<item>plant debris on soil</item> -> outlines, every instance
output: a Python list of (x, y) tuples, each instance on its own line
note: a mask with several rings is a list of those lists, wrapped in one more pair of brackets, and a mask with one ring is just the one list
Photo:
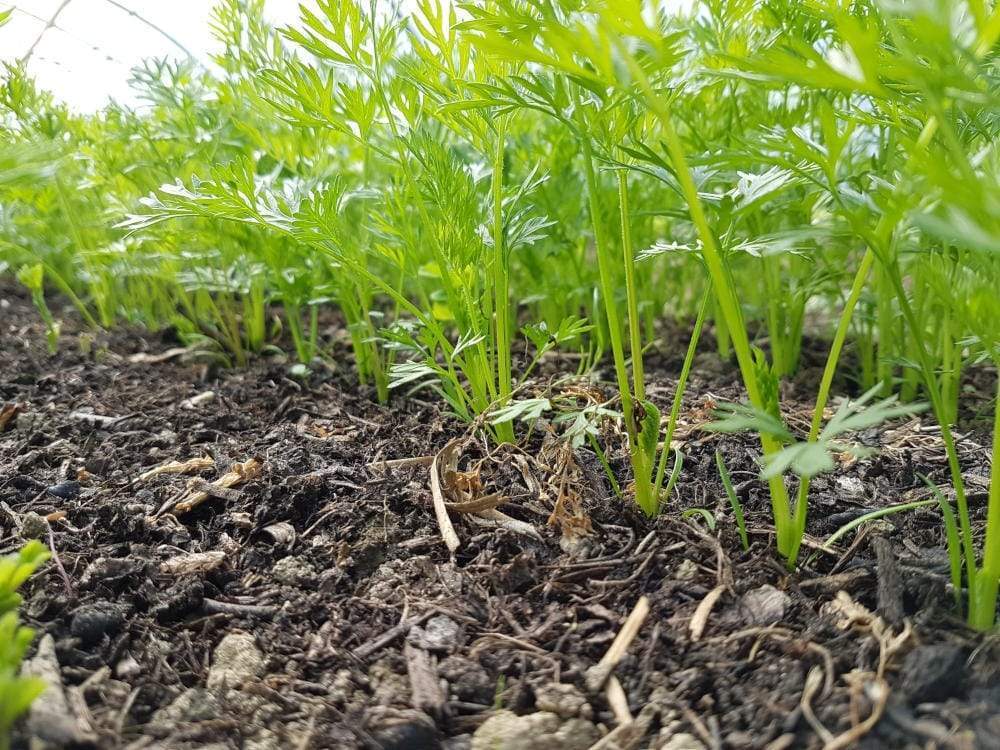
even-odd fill
[[(872, 521), (825, 549), (821, 541), (842, 525), (877, 507), (928, 496), (921, 474), (947, 484), (944, 454), (935, 430), (916, 419), (861, 436), (879, 452), (815, 481), (806, 562), (791, 574), (772, 556), (766, 487), (758, 480), (751, 438), (698, 431), (716, 401), (740, 398), (736, 373), (726, 364), (697, 366), (678, 433), (688, 459), (665, 513), (651, 521), (614, 495), (596, 457), (540, 430), (523, 446), (491, 447), (430, 396), (401, 398), (382, 408), (332, 365), (294, 379), (282, 358), (260, 359), (244, 370), (220, 371), (196, 362), (175, 341), (126, 329), (92, 338), (65, 323), (60, 355), (46, 355), (41, 323), (19, 290), (0, 287), (0, 553), (38, 537), (52, 548), (52, 561), (27, 586), (24, 618), (39, 634), (28, 668), (50, 684), (15, 734), (15, 746), (130, 748), (580, 748), (999, 748), (1000, 744), (1000, 641), (965, 629), (956, 611), (936, 505)], [(972, 429), (962, 437), (961, 452), (976, 520), (984, 518), (989, 452)], [(721, 449), (744, 507), (752, 546), (744, 552), (713, 459)], [(661, 357), (648, 376), (652, 398), (668, 404), (677, 372)], [(789, 385), (789, 422), (812, 405), (795, 401), (795, 383)], [(623, 453), (608, 458), (620, 473), (627, 464)]]

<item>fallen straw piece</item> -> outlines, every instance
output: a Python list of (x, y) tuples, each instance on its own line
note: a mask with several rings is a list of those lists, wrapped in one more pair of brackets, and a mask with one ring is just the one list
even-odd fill
[(727, 588), (723, 585), (718, 585), (707, 594), (699, 604), (692, 617), (689, 627), (692, 642), (697, 642), (701, 637), (707, 624), (708, 618), (716, 603)]
[(608, 650), (599, 662), (587, 670), (585, 677), (586, 684), (589, 690), (594, 693), (599, 692), (611, 676), (611, 673), (627, 652), (628, 648), (638, 633), (650, 610), (649, 599), (645, 596), (641, 596), (616, 636)]
[(443, 539), (450, 553), (454, 553), (460, 545), (460, 541), (448, 515), (445, 498), (442, 490), (439, 463), (443, 456), (453, 455), (458, 440), (452, 440), (435, 456), (431, 463), (430, 470), (430, 484), (436, 520)]
[(606, 697), (609, 706), (618, 723), (623, 725), (630, 724), (634, 721), (631, 711), (628, 704), (628, 698), (619, 680), (612, 674), (608, 679), (605, 690)]
[(145, 352), (141, 352), (131, 355), (128, 359), (129, 363), (136, 364), (154, 364), (161, 363), (188, 353), (190, 349), (186, 347), (176, 347), (157, 354), (152, 354)]
[(483, 525), (490, 525), (508, 530), (539, 541), (543, 539), (535, 527), (528, 523), (511, 517), (494, 508), (476, 512), (473, 516), (473, 520)]
[(215, 466), (215, 462), (213, 458), (207, 456), (198, 458), (192, 458), (185, 461), (180, 461), (172, 460), (148, 470), (136, 478), (136, 482), (144, 482), (150, 479), (163, 474), (180, 474), (195, 473)]
[(180, 402), (180, 408), (188, 410), (193, 410), (202, 405), (209, 403), (215, 399), (216, 395), (214, 391), (205, 391)]
[(434, 460), (435, 455), (428, 455), (426, 456), (421, 456), (374, 461), (367, 464), (367, 468), (389, 469), (394, 468), (425, 467), (429, 467)]
[[(252, 458), (243, 463), (235, 463), (231, 466), (229, 471), (211, 484), (214, 488), (228, 489), (253, 479), (260, 475), (263, 465), (261, 460), (257, 458)], [(198, 506), (212, 496), (211, 492), (200, 490), (195, 490), (179, 501), (174, 508), (174, 512), (178, 514), (188, 512)]]
[(475, 523), (503, 528), (539, 541), (541, 536), (535, 527), (528, 523), (511, 517), (496, 509), (511, 500), (503, 494), (478, 495), (481, 489), (478, 483), (478, 473), (464, 474), (458, 471), (459, 454), (468, 441), (467, 439), (454, 439), (444, 446), (432, 460), (430, 468), (432, 498), (436, 517), (441, 534), (450, 552), (454, 553), (460, 542), (448, 515), (449, 511), (467, 514)]

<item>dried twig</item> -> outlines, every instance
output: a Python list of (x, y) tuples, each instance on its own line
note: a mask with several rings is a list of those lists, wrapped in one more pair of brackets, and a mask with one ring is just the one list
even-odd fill
[[(234, 463), (227, 473), (212, 483), (213, 488), (227, 489), (260, 476), (263, 464), (259, 458), (252, 458), (243, 463)], [(195, 490), (175, 504), (174, 509), (177, 514), (188, 512), (197, 507), (212, 496), (212, 493), (204, 490)]]
[(695, 611), (691, 619), (689, 627), (692, 642), (696, 642), (701, 638), (712, 610), (719, 599), (726, 589), (726, 585), (717, 585), (701, 601)]
[(438, 610), (432, 609), (417, 616), (407, 619), (405, 610), (398, 624), (394, 626), (376, 638), (367, 642), (356, 648), (352, 652), (355, 657), (362, 660), (366, 658), (387, 645), (397, 638), (408, 633), (413, 626), (422, 623)]
[(383, 469), (398, 468), (421, 467), (427, 467), (431, 466), (435, 458), (432, 454), (428, 456), (422, 456), (394, 459), (373, 461), (367, 464), (367, 468), (376, 468)]
[(804, 591), (814, 590), (819, 593), (834, 594), (838, 591), (848, 589), (858, 583), (867, 579), (871, 575), (869, 571), (863, 568), (857, 568), (846, 572), (822, 576), (801, 581), (797, 586)]
[(200, 406), (209, 403), (215, 399), (216, 395), (214, 391), (205, 391), (180, 402), (179, 406), (183, 409), (190, 410), (194, 410)]
[(187, 461), (179, 461), (173, 460), (157, 466), (139, 475), (136, 479), (137, 482), (144, 482), (157, 476), (164, 474), (180, 474), (195, 473), (215, 466), (215, 462), (213, 458), (209, 456), (188, 459)]
[(868, 681), (866, 673), (849, 673), (844, 677), (855, 691), (864, 690), (873, 703), (873, 707), (867, 718), (839, 735), (825, 742), (822, 750), (843, 750), (850, 747), (854, 747), (859, 740), (871, 731), (881, 718), (887, 705), (890, 692), (888, 685), (883, 679), (877, 678), (873, 681)]
[(799, 705), (803, 716), (826, 746), (833, 740), (833, 735), (822, 723), (816, 715), (812, 707), (812, 701), (819, 689), (824, 677), (822, 668), (814, 665), (807, 674)]
[(203, 492), (212, 498), (223, 499), (232, 502), (238, 501), (243, 497), (239, 490), (222, 486), (212, 483), (200, 478), (194, 478), (188, 481), (188, 491)]
[(225, 602), (206, 598), (203, 601), (203, 610), (208, 614), (225, 614), (244, 617), (257, 617), (263, 619), (272, 619), (280, 610), (276, 607)]
[(175, 347), (156, 354), (152, 354), (145, 352), (139, 352), (128, 357), (128, 362), (134, 364), (159, 364), (186, 354), (191, 350), (185, 347)]
[(445, 715), (447, 707), (447, 697), (444, 693), (439, 679), (435, 662), (427, 651), (406, 643), (403, 651), (406, 661), (411, 690), (411, 705), (416, 709), (440, 719)]
[(478, 523), (494, 525), (531, 538), (541, 542), (542, 537), (534, 526), (525, 522), (510, 517), (498, 510), (493, 509), (478, 512), (473, 515), (473, 520)]
[(627, 696), (619, 680), (613, 674), (608, 679), (605, 689), (605, 693), (608, 704), (617, 722), (622, 725), (633, 723), (633, 717), (629, 706)]
[(898, 625), (903, 619), (905, 614), (903, 603), (903, 584), (900, 575), (898, 563), (890, 542), (884, 536), (878, 535), (873, 538), (872, 543), (877, 559), (877, 611), (889, 624)]
[(585, 678), (588, 689), (595, 693), (599, 692), (611, 675), (612, 671), (624, 656), (649, 613), (649, 601), (647, 597), (641, 596), (602, 659), (595, 665), (588, 669)]
[(160, 562), (160, 572), (165, 575), (174, 576), (197, 574), (205, 574), (221, 566), (225, 559), (225, 553), (217, 550), (204, 552), (184, 553)]
[(72, 599), (75, 598), (75, 594), (70, 577), (68, 575), (63, 565), (56, 549), (53, 531), (51, 524), (46, 521), (47, 537), (50, 550), (52, 554), (52, 559), (59, 573), (68, 596)]

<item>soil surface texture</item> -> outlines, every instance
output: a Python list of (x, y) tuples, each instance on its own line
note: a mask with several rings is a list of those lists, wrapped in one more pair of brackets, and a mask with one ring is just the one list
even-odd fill
[[(1000, 748), (1000, 640), (967, 631), (956, 611), (939, 508), (934, 504), (862, 524), (826, 548), (822, 542), (841, 526), (878, 507), (930, 497), (921, 475), (948, 487), (944, 450), (929, 418), (902, 420), (858, 436), (876, 451), (814, 481), (806, 546), (799, 569), (790, 573), (776, 559), (766, 488), (758, 478), (754, 438), (701, 431), (717, 402), (740, 399), (735, 370), (705, 349), (698, 358), (676, 438), (685, 462), (664, 514), (652, 521), (615, 496), (600, 462), (586, 446), (573, 452), (559, 436), (562, 426), (537, 425), (521, 446), (496, 446), (454, 418), (430, 390), (378, 406), (356, 382), (334, 320), (326, 335), (337, 356), (298, 378), (282, 356), (258, 357), (246, 370), (225, 370), (169, 337), (126, 328), (94, 336), (65, 311), (59, 353), (49, 356), (39, 318), (20, 290), (0, 283), (0, 429), (0, 554), (38, 537), (56, 554), (26, 586), (22, 617), (38, 634), (28, 666), (51, 685), (16, 731), (14, 747), (182, 748), (418, 748), (541, 750), (604, 748)], [(960, 447), (976, 529), (984, 524), (990, 459), (987, 438), (973, 419), (960, 426)], [(650, 395), (668, 413), (687, 334), (669, 331), (649, 362)], [(611, 387), (556, 376), (576, 371), (576, 362), (555, 358), (542, 367), (547, 387), (584, 404), (606, 399)], [(786, 384), (783, 405), (791, 426), (808, 426), (819, 348), (797, 381)], [(745, 511), (750, 547), (744, 550), (715, 464), (720, 451)], [(621, 435), (609, 424), (600, 440), (618, 477), (628, 476)], [(969, 400), (990, 389), (969, 381)], [(444, 539), (440, 516), (449, 517), (453, 536)]]

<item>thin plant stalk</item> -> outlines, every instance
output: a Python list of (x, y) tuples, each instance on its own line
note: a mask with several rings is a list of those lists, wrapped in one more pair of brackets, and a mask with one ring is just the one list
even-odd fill
[[(702, 252), (731, 340), (743, 381), (751, 403), (757, 408), (766, 409), (749, 341), (738, 300), (728, 267), (719, 249), (705, 213), (681, 142), (666, 106), (652, 89), (648, 80), (638, 67), (633, 64), (633, 69), (646, 93), (647, 100), (661, 124), (665, 143), (691, 217), (702, 243)], [(791, 514), (787, 489), (781, 476), (775, 476), (768, 480), (779, 553), (792, 565), (791, 555), (796, 546), (796, 528)], [(781, 444), (770, 435), (760, 434), (763, 456), (773, 455), (781, 449)]]
[[(639, 439), (640, 427), (636, 422), (636, 399), (630, 387), (621, 322), (616, 302), (614, 276), (615, 260), (607, 237), (598, 199), (598, 184), (592, 146), (585, 132), (580, 138), (592, 226), (593, 226), (601, 289), (608, 326), (618, 387), (622, 402), (622, 408), (634, 477), (635, 501), (648, 516), (656, 513), (657, 505), (650, 474), (651, 470), (646, 453)], [(621, 209), (623, 220), (622, 230), (626, 269), (633, 263), (629, 237), (626, 203)], [(637, 312), (633, 316), (632, 311), (637, 309), (633, 299), (628, 302), (630, 333), (637, 334), (639, 322)], [(642, 377), (641, 346), (632, 350), (633, 372), (639, 360), (639, 383)], [(634, 277), (627, 291), (635, 295)], [(639, 392), (645, 392), (642, 385)], [(624, 187), (619, 183), (620, 192)]]
[(692, 368), (708, 308), (712, 298), (712, 290), (710, 284), (703, 294), (676, 387), (672, 403), (654, 482), (654, 495), (659, 498), (665, 475), (672, 442), (689, 376)]
[[(492, 266), (493, 284), (493, 305), (495, 312), (495, 342), (494, 369), (497, 374), (497, 398), (502, 405), (510, 401), (512, 394), (510, 297), (509, 280), (509, 258), (506, 247), (503, 214), (503, 182), (506, 117), (499, 117), (497, 127), (497, 142), (494, 158), (491, 185), (494, 255)], [(514, 438), (512, 422), (506, 422), (495, 426), (497, 438), (501, 442), (513, 442)]]
[[(868, 276), (875, 259), (874, 254), (869, 250), (864, 254), (855, 275), (854, 280), (834, 336), (821, 379), (807, 440), (814, 443), (818, 438), (840, 356), (850, 328), (854, 310), (864, 290)], [(799, 485), (794, 516), (796, 535), (795, 543), (790, 551), (789, 561), (792, 565), (796, 561), (805, 529), (810, 481), (810, 477), (801, 477)]]
[[(813, 411), (808, 441), (813, 443), (818, 439), (833, 380), (857, 304), (863, 292), (876, 258), (875, 246), (884, 247), (896, 227), (894, 221), (887, 212), (882, 217), (874, 232), (874, 241), (867, 241), (868, 245), (856, 271), (850, 292), (842, 311), (836, 332), (828, 354)], [(800, 482), (795, 507), (796, 544), (790, 557), (791, 565), (796, 560), (805, 528), (810, 481), (808, 477), (803, 477)], [(915, 152), (922, 152), (929, 146), (938, 128), (938, 120), (932, 116), (925, 124), (916, 142)]]
[(978, 630), (986, 630), (993, 626), (995, 620), (998, 594), (1000, 587), (1000, 457), (1000, 395), (1000, 368), (998, 368), (997, 385), (997, 401), (994, 407), (994, 414), (991, 477), (988, 501), (986, 526), (983, 542), (983, 565), (970, 584), (969, 621), (970, 626)]
[(621, 227), (621, 240), (626, 291), (634, 399), (639, 403), (646, 401), (645, 392), (641, 321), (638, 309), (638, 295), (636, 285), (635, 263), (632, 249), (627, 174), (625, 170), (618, 170), (618, 191)]

